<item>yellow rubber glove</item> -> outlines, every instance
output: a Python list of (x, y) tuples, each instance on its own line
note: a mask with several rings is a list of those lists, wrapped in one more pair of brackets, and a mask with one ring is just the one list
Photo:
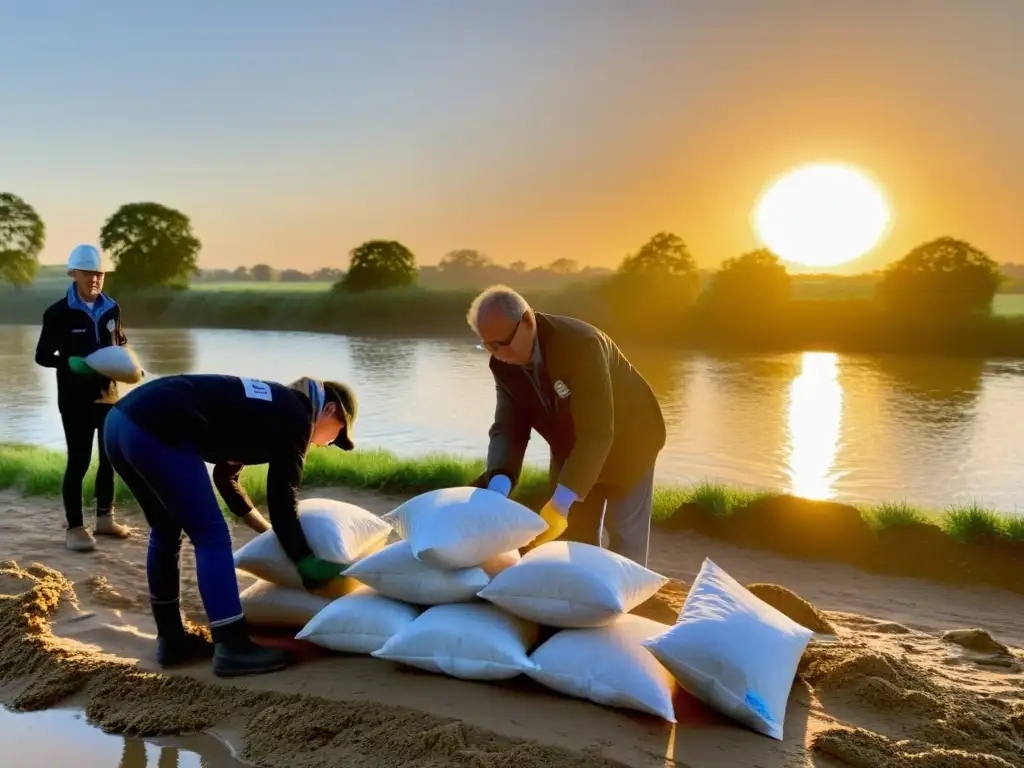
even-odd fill
[(550, 501), (540, 510), (540, 516), (548, 525), (548, 529), (541, 533), (530, 543), (529, 548), (531, 550), (541, 545), (557, 539), (564, 533), (567, 527), (567, 515), (562, 512)]

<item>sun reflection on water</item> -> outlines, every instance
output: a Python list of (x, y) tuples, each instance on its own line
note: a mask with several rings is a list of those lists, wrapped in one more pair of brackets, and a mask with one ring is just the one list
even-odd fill
[(807, 352), (802, 355), (800, 374), (791, 383), (789, 394), (787, 419), (789, 492), (795, 495), (824, 501), (833, 498), (836, 474), (833, 470), (840, 440), (842, 423), (843, 390), (838, 378), (838, 357), (835, 353), (819, 352)]

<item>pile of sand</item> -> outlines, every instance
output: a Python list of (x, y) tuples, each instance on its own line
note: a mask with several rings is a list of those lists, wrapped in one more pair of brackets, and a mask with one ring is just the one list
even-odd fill
[(345, 702), (206, 684), (186, 677), (145, 673), (51, 633), (50, 621), (64, 606), (75, 607), (76, 596), (72, 584), (58, 572), (36, 563), (25, 570), (12, 560), (0, 564), (0, 682), (8, 696), (4, 704), (15, 710), (45, 709), (72, 695), (82, 694), (88, 719), (107, 731), (136, 736), (147, 736), (192, 733), (209, 729), (228, 718), (245, 718), (243, 758), (263, 767), (285, 764), (299, 768), (325, 768), (341, 764), (371, 768), (413, 764), (442, 768), (507, 768), (540, 765), (556, 768), (621, 768), (624, 764), (594, 755), (508, 738), (456, 721), (403, 708), (365, 702)]
[(809, 602), (790, 590), (776, 584), (762, 583), (754, 583), (746, 586), (750, 592), (763, 601), (798, 623), (816, 633), (830, 635), (835, 634), (835, 628), (822, 612)]
[(810, 646), (801, 665), (801, 677), (810, 684), (827, 709), (831, 703), (850, 699), (874, 712), (882, 712), (894, 736), (885, 735), (862, 728), (829, 728), (818, 734), (811, 743), (814, 750), (858, 768), (970, 768), (976, 766), (1024, 766), (1024, 737), (1021, 710), (1009, 707), (1006, 702), (946, 683), (941, 677), (904, 656), (869, 648), (843, 644), (836, 646)]

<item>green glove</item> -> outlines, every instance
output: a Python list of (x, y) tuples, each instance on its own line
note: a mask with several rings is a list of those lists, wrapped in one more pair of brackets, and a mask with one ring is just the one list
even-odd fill
[(322, 586), (341, 575), (346, 566), (326, 561), (309, 554), (297, 563), (297, 568), (306, 590), (312, 590)]
[(75, 356), (68, 359), (68, 368), (74, 373), (80, 375), (90, 375), (96, 372), (89, 366), (82, 357)]

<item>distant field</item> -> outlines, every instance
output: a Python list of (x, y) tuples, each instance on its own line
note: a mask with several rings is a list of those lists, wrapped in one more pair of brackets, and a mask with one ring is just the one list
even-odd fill
[(330, 282), (207, 282), (196, 282), (191, 284), (190, 290), (199, 291), (270, 291), (316, 293), (329, 291), (334, 283)]
[(993, 311), (995, 315), (1010, 316), (1015, 316), (1024, 315), (1024, 294), (1000, 294), (995, 297), (993, 304)]

